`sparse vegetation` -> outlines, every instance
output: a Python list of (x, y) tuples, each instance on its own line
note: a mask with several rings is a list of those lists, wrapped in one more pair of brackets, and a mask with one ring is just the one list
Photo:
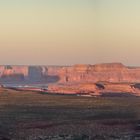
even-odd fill
[(0, 136), (15, 140), (30, 140), (35, 139), (39, 140), (41, 136), (40, 140), (45, 140), (45, 137), (58, 136), (66, 135), (69, 139), (80, 138), (84, 137), (88, 139), (94, 138), (98, 139), (100, 138), (109, 139), (109, 137), (120, 137), (126, 134), (132, 134), (137, 123), (140, 118), (140, 98), (136, 97), (116, 97), (112, 98), (106, 97), (95, 98), (81, 97), (72, 96), (54, 95), (46, 95), (38, 94), (35, 92), (28, 92), (9, 90), (4, 89), (0, 91)]

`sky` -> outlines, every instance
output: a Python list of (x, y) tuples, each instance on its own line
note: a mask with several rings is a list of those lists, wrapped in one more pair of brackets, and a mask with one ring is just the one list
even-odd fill
[(87, 64), (103, 63), (116, 62), (121, 62), (125, 64), (125, 65), (140, 66), (140, 60), (139, 62), (140, 54), (140, 0), (5, 0), (0, 2), (0, 64), (3, 65), (60, 65)]

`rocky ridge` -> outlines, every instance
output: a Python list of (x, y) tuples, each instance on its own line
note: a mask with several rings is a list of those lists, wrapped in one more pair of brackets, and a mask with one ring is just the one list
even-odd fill
[(96, 82), (100, 81), (113, 82), (140, 82), (140, 68), (129, 68), (120, 63), (106, 63), (108, 64), (104, 64), (88, 65), (75, 65), (71, 67), (64, 67), (60, 70), (59, 74), (61, 78), (61, 82)]
[[(11, 65), (5, 66), (0, 66), (0, 82), (1, 84), (8, 83), (40, 83), (44, 83), (48, 84), (48, 89), (50, 92), (74, 94), (76, 93), (91, 94), (96, 95), (109, 92), (109, 93), (113, 92), (118, 93), (131, 93), (139, 95), (140, 93), (140, 88), (138, 84), (140, 83), (140, 68), (138, 67), (128, 67), (120, 63), (105, 63), (101, 64), (89, 65), (81, 64), (70, 66), (9, 66)], [(137, 86), (134, 85), (137, 84)]]

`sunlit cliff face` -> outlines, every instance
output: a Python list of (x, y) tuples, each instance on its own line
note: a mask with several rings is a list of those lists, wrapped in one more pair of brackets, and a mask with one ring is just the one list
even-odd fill
[(21, 81), (17, 84), (25, 82), (34, 83), (61, 83), (91, 83), (102, 82), (129, 83), (135, 83), (140, 82), (140, 68), (132, 67), (127, 67), (124, 65), (120, 63), (102, 63), (104, 64), (86, 65), (75, 65), (67, 67), (68, 66), (14, 66), (10, 65), (6, 66), (0, 66), (0, 81), (1, 83), (14, 82)]

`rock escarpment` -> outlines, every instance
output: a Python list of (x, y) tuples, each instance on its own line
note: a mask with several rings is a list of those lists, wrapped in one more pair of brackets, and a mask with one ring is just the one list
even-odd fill
[(110, 82), (140, 82), (140, 68), (129, 68), (120, 63), (109, 63), (107, 64), (88, 65), (75, 65), (71, 67), (64, 67), (60, 70), (59, 74), (61, 82), (97, 82), (101, 81)]
[(18, 84), (25, 83), (29, 84), (38, 83), (52, 83), (57, 82), (59, 81), (59, 77), (58, 72), (59, 71), (61, 67), (57, 66), (18, 66), (8, 65), (6, 66), (0, 66), (0, 82), (1, 84), (10, 83), (14, 83)]
[(82, 65), (66, 66), (9, 66), (11, 65), (5, 66), (0, 66), (0, 82), (1, 84), (10, 83), (23, 84), (21, 83), (32, 84), (38, 83), (41, 84), (48, 84), (48, 90), (52, 92), (61, 93), (75, 94), (75, 93), (96, 95), (115, 92), (116, 93), (124, 93), (122, 92), (128, 93), (139, 94), (140, 96), (140, 68), (132, 67), (127, 67), (120, 63), (106, 63), (102, 64), (90, 65), (86, 65), (80, 64)]
[(10, 65), (6, 66), (0, 66), (0, 82), (3, 83), (16, 83), (21, 84), (19, 83), (28, 82), (26, 81), (33, 83), (31, 82), (35, 82), (43, 80), (44, 76), (43, 72), (43, 68), (40, 66), (13, 66)]
[(4, 81), (6, 82), (15, 80), (16, 81), (29, 81), (33, 82), (36, 81), (40, 82), (43, 81), (47, 83), (88, 83), (103, 82), (107, 82), (126, 83), (124, 82), (131, 83), (139, 83), (140, 81), (140, 68), (131, 67), (127, 67), (120, 63), (103, 63), (105, 64), (88, 65), (84, 65), (64, 66), (9, 66), (0, 66), (0, 82)]
[(84, 95), (99, 96), (97, 95), (103, 96), (107, 96), (105, 95), (112, 96), (116, 96), (120, 95), (127, 96), (140, 96), (140, 89), (139, 89), (134, 86), (136, 86), (135, 84), (127, 83), (113, 83), (106, 82), (102, 83), (85, 83), (77, 84), (79, 83), (73, 84), (60, 84), (50, 85), (49, 84), (48, 89), (50, 93), (67, 94), (73, 94)]
[(28, 67), (24, 66), (13, 66), (7, 65), (9, 66), (0, 66), (0, 82), (3, 82), (1, 83), (5, 82), (8, 83), (6, 82), (11, 82), (18, 81), (16, 82), (23, 81), (28, 75)]
[(56, 74), (60, 75), (59, 76), (59, 85), (57, 84), (58, 85), (49, 86), (49, 90), (58, 93), (78, 93), (82, 94), (99, 95), (106, 93), (116, 93), (112, 95), (114, 95), (120, 93), (127, 93), (133, 95), (140, 95), (140, 89), (136, 88), (135, 83), (139, 83), (140, 81), (140, 68), (128, 67), (127, 67), (120, 63), (110, 63), (106, 64), (86, 65), (76, 65), (69, 67), (63, 67), (58, 70)]

